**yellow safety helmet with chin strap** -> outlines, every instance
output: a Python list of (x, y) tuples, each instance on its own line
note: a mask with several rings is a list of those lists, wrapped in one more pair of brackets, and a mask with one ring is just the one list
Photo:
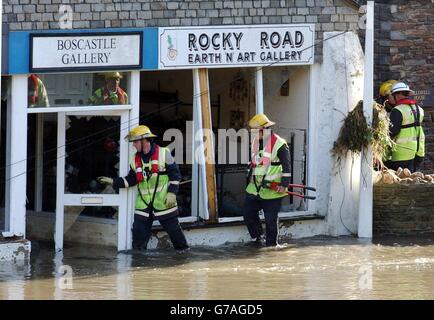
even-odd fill
[(122, 79), (123, 77), (121, 73), (119, 72), (111, 72), (107, 73), (104, 73), (105, 80), (112, 79), (110, 78), (118, 79)]
[(392, 94), (392, 87), (399, 81), (395, 80), (389, 80), (383, 83), (382, 83), (379, 89), (379, 95), (382, 97), (386, 97)]
[(256, 114), (253, 118), (252, 117), (248, 123), (248, 124), (251, 129), (261, 129), (270, 127), (276, 124), (272, 121), (264, 114)]
[(144, 125), (139, 125), (131, 130), (124, 139), (130, 142), (139, 140), (147, 138), (153, 138), (158, 136), (154, 135), (148, 127)]

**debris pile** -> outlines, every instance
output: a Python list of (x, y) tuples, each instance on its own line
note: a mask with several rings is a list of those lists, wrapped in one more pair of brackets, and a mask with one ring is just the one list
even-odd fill
[(416, 172), (412, 173), (409, 169), (405, 168), (406, 169), (398, 168), (397, 171), (389, 169), (384, 169), (381, 171), (375, 171), (373, 179), (374, 184), (434, 184), (434, 174), (424, 174), (420, 172)]

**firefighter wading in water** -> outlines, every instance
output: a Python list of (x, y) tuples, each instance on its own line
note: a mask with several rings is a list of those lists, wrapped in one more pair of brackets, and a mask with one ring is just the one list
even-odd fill
[[(248, 124), (252, 132), (251, 158), (248, 184), (246, 190), (247, 194), (244, 206), (244, 220), (248, 229), (250, 236), (255, 239), (259, 243), (263, 243), (263, 230), (259, 215), (261, 208), (264, 212), (266, 228), (265, 244), (268, 246), (276, 246), (278, 238), (278, 213), (280, 209), (282, 198), (287, 195), (286, 191), (290, 181), (290, 157), (289, 148), (286, 141), (268, 128), (276, 124), (269, 120), (267, 116), (263, 114), (257, 114), (250, 120)], [(272, 190), (268, 187), (272, 182), (280, 184), (276, 190)]]
[(114, 178), (104, 177), (98, 177), (98, 181), (103, 184), (113, 185), (114, 189), (131, 187), (137, 185), (138, 189), (138, 194), (136, 199), (134, 220), (133, 227), (133, 249), (141, 250), (146, 248), (151, 235), (152, 224), (154, 219), (158, 219), (160, 223), (168, 234), (175, 249), (178, 250), (184, 250), (189, 248), (184, 234), (178, 220), (178, 209), (176, 199), (176, 195), (178, 191), (181, 175), (178, 166), (171, 155), (170, 150), (156, 144), (153, 140), (155, 136), (146, 125), (139, 125), (131, 130), (125, 138), (132, 143), (137, 151), (130, 164), (130, 171), (126, 177), (118, 177)]

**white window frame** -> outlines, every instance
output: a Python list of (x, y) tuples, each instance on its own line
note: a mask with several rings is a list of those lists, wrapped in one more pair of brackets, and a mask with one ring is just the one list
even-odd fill
[(34, 108), (30, 108), (27, 112), (28, 114), (41, 113), (58, 113), (63, 112), (70, 113), (72, 109), (74, 113), (75, 112), (96, 112), (101, 111), (102, 107), (104, 111), (130, 110), (134, 107), (130, 104), (126, 105), (112, 105), (106, 106), (108, 105), (90, 106), (76, 106), (72, 105), (67, 107), (52, 107)]
[[(132, 151), (132, 146), (128, 143), (123, 141), (123, 133), (128, 131), (139, 123), (140, 105), (139, 106), (140, 94), (140, 71), (123, 71), (129, 74), (127, 89), (129, 93), (130, 100), (128, 105), (100, 105), (96, 106), (76, 105), (57, 107), (46, 107), (28, 108), (26, 102), (26, 114), (57, 113), (59, 120), (65, 119), (67, 115), (96, 116), (120, 116), (121, 127), (120, 130), (120, 140), (121, 144), (126, 151), (127, 156), (126, 161), (121, 161), (119, 171), (121, 176), (123, 173), (122, 168), (128, 171), (129, 163), (128, 158)], [(131, 249), (132, 245), (132, 234), (131, 229), (133, 221), (135, 198), (135, 190), (125, 190), (121, 189), (118, 195), (104, 195), (107, 201), (103, 206), (115, 206), (126, 213), (126, 217), (118, 216), (118, 250), (124, 250)], [(66, 194), (63, 200), (59, 202), (56, 195), (56, 218), (55, 247), (57, 251), (63, 250), (63, 211), (65, 206), (77, 205), (75, 200), (80, 195)], [(66, 152), (64, 146), (57, 149), (57, 157), (63, 160), (58, 165), (58, 170), (56, 186), (58, 194), (64, 193), (64, 175), (59, 174), (59, 170), (65, 166), (63, 154)], [(41, 181), (36, 181), (36, 186), (35, 190), (36, 196), (35, 200), (36, 210), (42, 201), (37, 199), (42, 197), (42, 192)], [(64, 139), (65, 132), (64, 128), (65, 124), (58, 120), (58, 139)], [(37, 146), (42, 146), (43, 134), (37, 134)], [(36, 163), (42, 163), (42, 153), (37, 153)], [(125, 203), (115, 201), (119, 198), (126, 198)], [(27, 75), (25, 75), (26, 83), (26, 93), (27, 91)], [(43, 175), (37, 172), (38, 177)], [(91, 206), (89, 203), (84, 206)], [(128, 112), (129, 116), (125, 116)]]
[(120, 189), (118, 194), (69, 194), (65, 193), (65, 156), (66, 150), (65, 145), (66, 125), (66, 117), (71, 115), (90, 116), (120, 116), (120, 152), (119, 175), (122, 176), (128, 172), (129, 162), (128, 143), (122, 139), (122, 132), (128, 130), (129, 114), (127, 110), (108, 111), (99, 109), (99, 111), (91, 111), (83, 112), (82, 110), (65, 112), (58, 112), (57, 165), (57, 173), (56, 188), (57, 192), (56, 199), (55, 246), (56, 250), (60, 252), (63, 248), (64, 232), (64, 210), (65, 206), (100, 206), (100, 203), (82, 203), (85, 198), (99, 198), (104, 202), (103, 206), (113, 206), (118, 207), (118, 250), (123, 250), (127, 249), (128, 229), (127, 227), (129, 219), (128, 200), (128, 190)]

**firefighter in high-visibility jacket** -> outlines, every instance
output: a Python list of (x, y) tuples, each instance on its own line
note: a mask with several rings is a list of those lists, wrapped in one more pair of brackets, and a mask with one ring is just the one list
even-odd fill
[(139, 125), (131, 130), (125, 138), (132, 143), (136, 150), (130, 165), (130, 171), (126, 177), (118, 177), (114, 178), (104, 177), (98, 177), (98, 181), (103, 184), (110, 184), (115, 188), (127, 188), (137, 185), (138, 191), (135, 206), (135, 211), (133, 227), (133, 249), (141, 250), (146, 248), (151, 235), (151, 230), (154, 219), (157, 219), (168, 234), (173, 245), (176, 250), (184, 250), (189, 248), (184, 234), (178, 220), (178, 210), (176, 196), (181, 178), (180, 171), (171, 154), (169, 149), (157, 145), (153, 140), (155, 136), (147, 126)]
[[(249, 121), (248, 125), (252, 132), (251, 159), (249, 166), (249, 173), (246, 198), (243, 213), (244, 218), (249, 234), (256, 242), (261, 243), (264, 239), (262, 225), (259, 216), (259, 211), (263, 209), (266, 226), (265, 241), (266, 246), (276, 246), (278, 242), (278, 216), (281, 206), (282, 198), (287, 195), (286, 191), (290, 181), (290, 154), (287, 142), (268, 128), (276, 124), (269, 120), (267, 116), (263, 114), (257, 114)], [(278, 183), (278, 189), (270, 189), (271, 182)]]
[[(389, 114), (396, 105), (396, 101), (392, 95), (392, 87), (399, 81), (391, 79), (382, 83), (379, 88), (379, 94), (377, 98), (376, 97), (376, 102), (384, 107), (384, 108)], [(384, 153), (382, 158), (383, 163), (387, 168), (391, 167), (392, 153), (392, 148), (388, 146)]]
[(110, 72), (104, 74), (105, 79), (106, 83), (104, 87), (97, 89), (94, 93), (88, 100), (88, 105), (123, 105), (129, 103), (127, 94), (120, 86), (120, 82), (123, 77), (120, 72)]
[(391, 169), (397, 170), (399, 167), (406, 168), (413, 172), (418, 170), (420, 165), (424, 158), (425, 154), (425, 135), (422, 127), (422, 123), (424, 116), (424, 110), (418, 105), (416, 100), (410, 99), (410, 96), (413, 92), (405, 82), (399, 82), (392, 86), (392, 94), (395, 101), (395, 105), (390, 114), (391, 125), (390, 134), (396, 145), (393, 147), (391, 159), (387, 166)]

